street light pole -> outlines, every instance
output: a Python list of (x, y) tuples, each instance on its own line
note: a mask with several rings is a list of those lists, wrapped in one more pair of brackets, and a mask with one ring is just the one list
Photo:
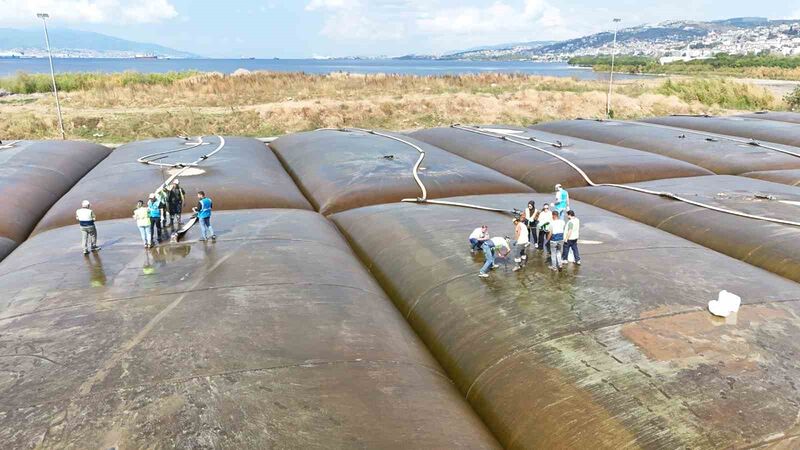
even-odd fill
[(58, 117), (58, 121), (61, 138), (66, 140), (63, 122), (62, 113), (58, 94), (56, 81), (54, 73), (54, 69), (52, 55), (49, 40), (49, 36), (46, 21), (49, 17), (49, 14), (45, 13), (38, 13), (36, 17), (42, 19), (44, 28), (46, 43), (49, 59), (49, 63), (52, 82), (54, 97), (55, 95)]
[(606, 114), (607, 118), (611, 119), (611, 100), (613, 84), (614, 67), (615, 61), (617, 39), (618, 25), (621, 20), (620, 18), (613, 18), (614, 25), (614, 33), (612, 49), (611, 66), (609, 81), (609, 87), (607, 97), (607, 109)]

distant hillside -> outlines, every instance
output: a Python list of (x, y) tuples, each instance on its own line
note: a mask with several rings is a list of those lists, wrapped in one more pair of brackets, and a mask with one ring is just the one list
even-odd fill
[[(156, 44), (136, 42), (97, 33), (65, 29), (53, 29), (49, 31), (51, 44), (55, 57), (133, 57), (139, 55), (180, 58), (191, 58), (199, 56), (189, 53), (169, 48)], [(23, 30), (4, 28), (0, 28), (0, 55), (13, 55), (37, 57), (46, 55), (46, 49), (42, 30)]]
[[(644, 25), (620, 29), (617, 38), (619, 54), (655, 57), (664, 56), (694, 58), (709, 57), (718, 53), (738, 54), (763, 53), (790, 55), (800, 55), (800, 20), (774, 20), (756, 17), (744, 17), (705, 22), (695, 21), (673, 21), (652, 25)], [(522, 60), (565, 60), (578, 56), (588, 56), (610, 54), (612, 50), (613, 33), (609, 31), (559, 42), (535, 42), (486, 47), (435, 57), (426, 57), (432, 59)]]

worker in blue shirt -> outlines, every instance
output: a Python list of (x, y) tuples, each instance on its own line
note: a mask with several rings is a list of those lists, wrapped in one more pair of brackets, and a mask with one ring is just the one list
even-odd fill
[(201, 241), (206, 241), (210, 235), (210, 240), (216, 240), (217, 236), (215, 234), (210, 222), (212, 209), (212, 200), (206, 196), (204, 191), (199, 191), (197, 195), (199, 200), (197, 206), (193, 209), (197, 214), (197, 218), (200, 224), (201, 230)]
[(565, 220), (565, 215), (569, 208), (569, 195), (567, 190), (563, 189), (561, 185), (557, 184), (555, 187), (555, 195), (556, 201), (554, 206), (554, 210), (558, 213), (559, 219)]
[(156, 240), (160, 243), (163, 239), (162, 235), (161, 212), (162, 207), (161, 202), (155, 193), (151, 193), (149, 196), (147, 207), (150, 219), (150, 234), (153, 241), (150, 245), (155, 245)]

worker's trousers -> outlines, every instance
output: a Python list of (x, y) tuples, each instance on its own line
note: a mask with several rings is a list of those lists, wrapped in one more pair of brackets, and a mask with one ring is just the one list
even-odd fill
[(578, 240), (577, 239), (573, 240), (567, 240), (564, 245), (562, 257), (562, 261), (568, 261), (569, 250), (572, 250), (574, 256), (575, 262), (580, 262), (580, 256), (578, 246)]
[(214, 231), (210, 223), (210, 217), (203, 218), (198, 218), (201, 230), (201, 234), (203, 241), (211, 237), (214, 237), (215, 235)]
[(481, 268), (480, 273), (487, 273), (491, 269), (495, 262), (494, 251), (494, 245), (491, 241), (487, 241), (483, 243), (482, 248), (485, 258), (485, 265)]
[(157, 240), (160, 242), (162, 241), (162, 232), (161, 217), (151, 217), (150, 232), (153, 243)]
[(96, 228), (93, 224), (92, 226), (81, 226), (82, 245), (83, 249), (88, 251), (93, 249), (97, 247), (97, 232)]
[(143, 242), (146, 246), (152, 243), (152, 235), (150, 230), (150, 226), (139, 226), (138, 228)]
[(551, 267), (558, 268), (562, 265), (562, 256), (564, 240), (557, 241), (552, 239), (549, 243), (551, 251)]

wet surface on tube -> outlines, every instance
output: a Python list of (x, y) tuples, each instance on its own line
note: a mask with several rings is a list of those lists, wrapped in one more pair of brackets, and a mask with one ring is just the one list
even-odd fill
[[(564, 146), (560, 148), (544, 143), (528, 142), (533, 145), (555, 153), (578, 165), (597, 183), (625, 183), (655, 179), (689, 176), (710, 175), (708, 171), (688, 163), (640, 151), (597, 143), (520, 127), (498, 125), (481, 127), (483, 130), (523, 140), (532, 137), (552, 143), (560, 143)], [(551, 192), (555, 184), (562, 184), (565, 188), (588, 185), (584, 179), (570, 166), (548, 154), (494, 137), (480, 135), (467, 131), (449, 127), (423, 130), (411, 134), (411, 136), (498, 171), (523, 182), (540, 192)]]
[(782, 122), (800, 124), (800, 113), (792, 112), (787, 112), (763, 111), (747, 114), (738, 115), (735, 117), (741, 117)]
[[(215, 243), (196, 242), (197, 230), (190, 231), (187, 242), (144, 251), (131, 220), (99, 222), (101, 253), (81, 256), (75, 227), (51, 230), (33, 237), (0, 266), (0, 407), (0, 442), (3, 448), (147, 448), (163, 446), (173, 448), (407, 448), (410, 441), (420, 448), (497, 448), (494, 439), (330, 222), (313, 212), (294, 210), (244, 210), (213, 215), (219, 238)], [(103, 236), (123, 236), (111, 241)]]
[[(21, 141), (14, 143), (4, 143), (0, 148), (0, 208), (3, 212), (0, 216), (0, 261), (16, 246), (25, 240), (48, 209), (89, 171), (112, 151), (105, 147), (89, 143), (65, 141)], [(80, 208), (80, 203), (73, 210)]]
[[(746, 172), (783, 169), (800, 169), (800, 157), (743, 143), (689, 133), (676, 129), (659, 128), (635, 122), (602, 121), (592, 120), (572, 120), (541, 123), (530, 128), (613, 145), (631, 148), (662, 155), (691, 163), (722, 175), (738, 175)], [(800, 148), (777, 145), (775, 146), (800, 155)]]
[[(183, 139), (175, 138), (140, 141), (120, 147), (93, 170), (52, 208), (36, 228), (34, 233), (73, 224), (75, 212), (82, 200), (89, 200), (99, 220), (130, 218), (138, 200), (147, 201), (148, 194), (152, 192), (178, 170), (139, 163), (137, 159), (149, 154), (184, 148), (155, 161), (162, 164), (190, 163), (218, 148), (220, 141), (217, 136), (204, 136), (202, 145), (197, 146), (198, 138)], [(285, 171), (273, 153), (262, 142), (248, 138), (226, 137), (224, 147), (216, 154), (200, 163), (199, 167), (192, 167), (179, 177), (181, 187), (187, 192), (183, 211), (188, 214), (197, 203), (196, 191), (203, 190), (213, 199), (215, 210), (228, 210), (266, 208), (312, 209), (310, 205)]]
[[(680, 236), (712, 249), (794, 280), (800, 282), (800, 227), (779, 224), (732, 215), (703, 208), (674, 200), (612, 187), (577, 188), (570, 192), (573, 198), (592, 204)], [(732, 176), (710, 176), (647, 182), (633, 185), (661, 192), (669, 192), (697, 202), (727, 209), (775, 219), (797, 221), (800, 211), (800, 191), (795, 187), (748, 178)]]
[(797, 147), (800, 147), (800, 125), (789, 123), (741, 117), (716, 117), (694, 116), (667, 116), (641, 120), (646, 122), (664, 125), (727, 135)]
[(795, 169), (791, 170), (758, 171), (743, 174), (744, 177), (753, 178), (776, 183), (784, 184), (792, 186), (800, 186), (800, 169)]
[[(391, 204), (358, 209), (331, 216), (370, 269), (481, 416), (507, 448), (719, 448), (753, 445), (771, 439), (785, 439), (796, 432), (800, 398), (795, 381), (800, 371), (793, 359), (800, 349), (796, 336), (800, 329), (800, 285), (672, 235), (575, 201), (573, 205), (582, 221), (581, 266), (571, 265), (561, 273), (548, 271), (541, 253), (533, 253), (527, 268), (515, 273), (502, 263), (486, 280), (476, 277), (484, 258), (470, 255), (466, 238), (474, 227), (487, 224), (493, 237), (512, 233), (511, 220), (505, 215), (437, 205)], [(735, 318), (715, 319), (705, 307), (723, 288), (742, 296), (744, 305)], [(509, 208), (524, 206), (531, 198), (540, 204), (550, 197), (537, 194), (462, 197), (455, 200), (487, 206)]]
[[(408, 198), (419, 198), (422, 194), (413, 177), (413, 168), (419, 157), (419, 152), (412, 147), (388, 138), (357, 131), (324, 130), (285, 136), (270, 144), (306, 195), (320, 212), (326, 215), (345, 210), (369, 205), (396, 202)], [(419, 171), (420, 179), (426, 188), (430, 199), (459, 195), (476, 194), (531, 192), (530, 188), (499, 173), (434, 147), (398, 134), (387, 133), (417, 144), (427, 153)]]

